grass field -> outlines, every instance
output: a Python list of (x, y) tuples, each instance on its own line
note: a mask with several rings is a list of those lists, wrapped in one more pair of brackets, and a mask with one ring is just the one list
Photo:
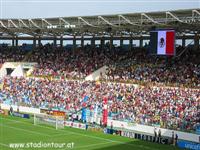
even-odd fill
[[(133, 139), (117, 136), (94, 132), (90, 131), (86, 131), (78, 129), (68, 128), (56, 130), (52, 127), (41, 125), (33, 125), (33, 119), (24, 119), (16, 117), (6, 116), (0, 116), (0, 150), (8, 150), (12, 149), (25, 150), (46, 150), (44, 149), (68, 150), (72, 149), (76, 150), (172, 150), (179, 149), (173, 146), (164, 145)], [(38, 148), (36, 147), (38, 143), (53, 143), (51, 142), (59, 144), (60, 148), (51, 147), (45, 148)], [(10, 148), (14, 146), (13, 145), (19, 148)], [(18, 143), (20, 145), (14, 145)]]

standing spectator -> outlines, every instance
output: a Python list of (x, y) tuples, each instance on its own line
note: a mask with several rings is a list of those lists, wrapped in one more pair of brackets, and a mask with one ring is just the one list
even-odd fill
[(159, 129), (158, 133), (158, 137), (161, 138), (161, 129)]
[(174, 145), (174, 131), (172, 131), (172, 145)]
[(113, 128), (113, 122), (111, 122), (111, 131)]
[(154, 139), (155, 137), (154, 142), (157, 142), (157, 131), (156, 130), (158, 129), (154, 128)]
[(175, 137), (175, 144), (174, 142), (175, 146), (177, 146), (178, 138), (178, 134), (176, 134)]

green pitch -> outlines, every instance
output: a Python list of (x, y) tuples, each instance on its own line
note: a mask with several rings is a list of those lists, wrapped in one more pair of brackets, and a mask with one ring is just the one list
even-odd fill
[[(41, 125), (33, 125), (33, 119), (24, 119), (16, 117), (6, 116), (0, 116), (0, 150), (30, 150), (28, 149), (35, 150), (55, 149), (58, 150), (172, 150), (179, 149), (173, 146), (164, 145), (133, 139), (112, 135), (108, 135), (101, 133), (94, 132), (90, 131), (86, 131), (78, 129), (68, 128), (56, 130), (55, 128), (47, 126)], [(43, 147), (39, 147), (39, 144), (43, 144)], [(49, 147), (53, 143), (53, 147)], [(45, 146), (49, 146), (46, 149)], [(10, 148), (14, 146), (16, 148)]]

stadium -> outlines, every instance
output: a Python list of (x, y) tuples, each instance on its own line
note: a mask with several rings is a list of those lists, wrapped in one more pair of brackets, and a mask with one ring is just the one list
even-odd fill
[(66, 17), (45, 17), (24, 19), (18, 18), (0, 18), (0, 150), (43, 150), (47, 149), (62, 150), (70, 149), (89, 150), (119, 150), (123, 149), (132, 150), (168, 150), (185, 149), (200, 150), (200, 8), (178, 9), (174, 10), (124, 13), (105, 15), (85, 15)]

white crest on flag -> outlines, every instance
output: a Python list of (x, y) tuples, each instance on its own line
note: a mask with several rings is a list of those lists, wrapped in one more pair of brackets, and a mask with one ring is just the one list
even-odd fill
[(108, 107), (105, 103), (103, 108), (105, 111)]
[(157, 54), (160, 55), (165, 55), (166, 53), (166, 31), (158, 31), (157, 44)]
[(161, 48), (165, 46), (165, 40), (162, 36), (159, 41), (161, 43), (159, 43)]

